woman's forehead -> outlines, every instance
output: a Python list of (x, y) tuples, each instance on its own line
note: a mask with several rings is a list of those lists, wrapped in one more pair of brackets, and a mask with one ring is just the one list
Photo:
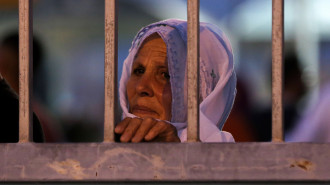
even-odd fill
[(168, 66), (167, 62), (167, 58), (166, 47), (153, 47), (148, 46), (141, 48), (141, 49), (136, 56), (133, 62), (134, 67), (135, 66), (137, 65), (141, 65), (145, 66), (152, 63), (153, 64), (159, 66)]
[(166, 53), (166, 45), (162, 38), (160, 36), (156, 35), (157, 36), (151, 36), (144, 40), (144, 41), (141, 47), (140, 46), (140, 50), (145, 49), (152, 49), (162, 51)]
[(155, 65), (153, 66), (158, 66), (167, 67), (168, 65), (167, 57), (166, 56), (166, 52), (165, 55), (159, 54), (161, 55), (156, 54), (153, 52), (151, 52), (155, 54), (146, 55), (148, 54), (142, 54), (135, 58), (135, 60), (133, 62), (133, 66), (141, 65), (144, 66), (151, 64)]
[(141, 56), (145, 57), (148, 56), (157, 57), (161, 57), (163, 58), (167, 56), (166, 47), (165, 48), (163, 47), (158, 47), (157, 45), (153, 47), (151, 46), (147, 46), (140, 49), (135, 58), (141, 57)]
[(135, 57), (134, 61), (139, 58), (150, 57), (159, 58), (157, 59), (164, 60), (167, 56), (166, 45), (164, 41), (157, 35), (158, 37), (153, 36), (150, 40), (150, 38), (147, 38), (140, 48), (138, 52)]

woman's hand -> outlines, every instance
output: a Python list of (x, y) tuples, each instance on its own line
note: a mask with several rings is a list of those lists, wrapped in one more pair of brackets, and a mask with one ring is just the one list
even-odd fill
[(177, 137), (177, 132), (176, 128), (172, 125), (163, 121), (158, 121), (152, 118), (131, 118), (127, 117), (118, 124), (115, 128), (115, 133), (121, 135), (120, 140), (122, 142), (140, 142), (144, 141), (151, 142), (180, 142), (180, 140), (178, 136)]

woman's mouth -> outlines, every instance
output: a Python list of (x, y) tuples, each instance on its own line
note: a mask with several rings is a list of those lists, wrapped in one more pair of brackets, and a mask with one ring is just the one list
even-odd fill
[(132, 109), (132, 113), (135, 114), (146, 114), (151, 115), (151, 114), (153, 115), (157, 114), (158, 116), (157, 112), (156, 112), (148, 107), (144, 106), (135, 105)]

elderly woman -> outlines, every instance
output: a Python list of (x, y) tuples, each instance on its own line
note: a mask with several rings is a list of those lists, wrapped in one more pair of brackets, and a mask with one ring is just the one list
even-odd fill
[[(115, 127), (115, 133), (120, 134), (120, 142), (140, 142), (144, 141), (175, 142), (183, 142), (187, 140), (187, 72), (186, 66), (187, 62), (187, 21), (171, 19), (152, 24), (141, 29), (133, 41), (129, 54), (124, 62), (123, 67), (119, 90), (120, 104), (123, 111), (123, 120)], [(229, 114), (233, 104), (236, 91), (236, 78), (233, 66), (233, 57), (230, 44), (223, 32), (213, 25), (206, 23), (200, 23), (200, 91), (199, 96), (200, 102), (200, 139), (204, 142), (233, 142), (234, 140), (230, 133), (221, 131), (222, 128)]]

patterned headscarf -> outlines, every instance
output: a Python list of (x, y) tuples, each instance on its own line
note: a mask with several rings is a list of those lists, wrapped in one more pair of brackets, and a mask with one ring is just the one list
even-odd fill
[[(200, 139), (205, 142), (230, 142), (234, 141), (230, 133), (221, 131), (222, 128), (231, 110), (234, 100), (236, 92), (236, 76), (234, 70), (232, 49), (228, 39), (221, 30), (212, 24), (200, 22), (200, 27), (200, 93), (199, 97), (200, 101)], [(129, 113), (128, 108), (128, 102), (126, 94), (126, 85), (131, 73), (131, 70), (135, 55), (138, 53), (140, 47), (145, 39), (156, 32), (163, 40), (166, 44), (167, 48), (167, 58), (170, 77), (172, 96), (172, 117), (171, 122), (177, 129), (181, 141), (185, 141), (187, 136), (187, 70), (186, 66), (187, 60), (187, 22), (182, 20), (170, 19), (151, 24), (141, 29), (133, 41), (127, 57), (124, 62), (123, 67), (119, 90), (120, 104), (123, 111), (123, 117), (137, 117)]]

